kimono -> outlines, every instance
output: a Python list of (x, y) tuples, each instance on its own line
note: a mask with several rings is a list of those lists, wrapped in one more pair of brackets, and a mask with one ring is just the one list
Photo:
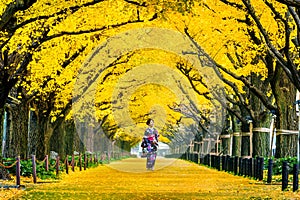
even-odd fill
[(154, 128), (147, 128), (144, 134), (143, 140), (141, 145), (143, 149), (143, 153), (144, 151), (147, 155), (147, 157), (146, 168), (149, 170), (153, 170), (156, 158), (156, 153), (158, 146), (158, 139), (159, 135), (157, 130)]

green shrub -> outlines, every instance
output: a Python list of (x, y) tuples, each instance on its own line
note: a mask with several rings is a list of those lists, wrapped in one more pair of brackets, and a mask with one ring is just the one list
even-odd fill
[[(272, 158), (273, 162), (273, 166), (272, 171), (273, 171), (273, 175), (281, 175), (282, 173), (282, 165), (284, 161), (287, 161), (289, 166), (289, 174), (292, 174), (293, 172), (293, 165), (297, 163), (297, 157), (287, 157), (285, 158)], [(265, 159), (265, 163), (264, 161), (265, 169), (268, 169), (268, 160), (270, 159), (266, 158)]]

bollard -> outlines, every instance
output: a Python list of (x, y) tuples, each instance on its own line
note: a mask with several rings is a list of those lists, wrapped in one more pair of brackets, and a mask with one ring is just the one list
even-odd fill
[(200, 164), (204, 164), (204, 156), (202, 155), (200, 155)]
[(234, 158), (234, 162), (233, 171), (236, 176), (238, 173), (238, 156), (235, 156)]
[(228, 170), (229, 172), (233, 172), (233, 159), (234, 158), (230, 157), (228, 159)]
[(210, 163), (211, 158), (210, 160), (210, 154), (207, 154), (207, 160), (208, 164), (207, 165), (211, 167), (211, 161)]
[(258, 173), (258, 165), (259, 167), (258, 162), (258, 158), (255, 158), (254, 163), (254, 178), (257, 179), (259, 178)]
[(282, 166), (282, 191), (286, 190), (288, 186), (288, 175), (289, 171), (288, 167), (288, 163), (287, 161), (283, 161)]
[(242, 157), (239, 157), (239, 162), (238, 160), (239, 164), (239, 173), (238, 173), (241, 177), (243, 175), (242, 172), (242, 164), (243, 160), (242, 162)]
[(247, 158), (243, 158), (242, 161), (242, 170), (243, 176), (246, 176), (247, 174), (247, 169), (246, 171), (247, 167), (246, 169), (247, 165)]
[(249, 158), (245, 158), (245, 175), (248, 176), (249, 176), (249, 173), (250, 169), (249, 171), (250, 165)]
[(259, 179), (260, 175), (260, 167), (261, 169), (260, 165), (261, 167), (260, 161), (261, 161), (259, 157), (257, 157), (256, 160), (257, 164), (256, 173), (256, 179), (260, 180)]
[(272, 176), (273, 172), (272, 171), (273, 165), (273, 161), (274, 160), (270, 159), (268, 161), (268, 172), (267, 183), (271, 183), (272, 181)]
[(16, 185), (19, 186), (20, 184), (20, 170), (21, 172), (20, 167), (20, 156), (18, 156), (16, 160), (17, 160), (16, 165)]
[(224, 154), (222, 157), (222, 171), (225, 171), (225, 163), (226, 165), (225, 159), (226, 161)]
[(242, 157), (240, 160), (239, 166), (240, 164), (239, 168), (240, 166), (239, 171), (240, 169), (240, 176), (244, 176), (244, 160)]
[(227, 172), (228, 170), (228, 156), (227, 154), (224, 158), (224, 171)]
[(220, 156), (217, 156), (216, 159), (217, 170), (220, 171), (221, 169), (221, 160)]
[(252, 177), (253, 177), (253, 158), (249, 158), (249, 176)]
[(36, 185), (37, 182), (36, 169), (36, 159), (35, 155), (32, 155), (32, 171), (33, 181)]
[(213, 169), (215, 164), (215, 159), (214, 155), (210, 155), (210, 165)]
[(195, 153), (194, 156), (194, 162), (197, 164), (199, 164), (199, 160), (198, 162), (199, 158), (198, 153)]
[(299, 164), (297, 163), (293, 165), (293, 192), (294, 192), (298, 190), (298, 184), (299, 180), (298, 176), (299, 172)]
[(264, 158), (263, 157), (259, 158), (260, 160), (259, 176), (259, 181), (263, 180), (263, 176), (264, 164)]
[(230, 165), (230, 156), (228, 155), (226, 155), (225, 162), (225, 169), (226, 171), (230, 171), (229, 167)]

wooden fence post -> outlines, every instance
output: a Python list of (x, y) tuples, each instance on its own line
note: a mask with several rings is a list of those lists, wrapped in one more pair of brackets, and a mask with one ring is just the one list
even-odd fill
[(67, 154), (65, 160), (66, 174), (70, 173), (69, 172), (68, 170), (69, 170), (68, 156)]
[(33, 181), (36, 185), (37, 182), (36, 173), (36, 159), (35, 155), (32, 155), (32, 171)]
[(98, 153), (96, 153), (96, 163), (98, 167), (99, 161), (98, 163), (99, 158), (98, 157)]
[(60, 158), (61, 157), (57, 156), (56, 161), (56, 176), (58, 176), (59, 172), (59, 162)]
[(19, 186), (20, 184), (20, 156), (17, 157), (16, 168), (16, 185)]
[(48, 155), (46, 155), (45, 160), (45, 170), (48, 171), (49, 171), (49, 164)]
[(81, 172), (82, 170), (82, 157), (80, 152), (79, 157), (79, 166)]
[(84, 170), (86, 170), (86, 166), (87, 162), (86, 164), (87, 159), (86, 158), (86, 154), (84, 154)]
[(86, 156), (86, 166), (87, 170), (89, 167), (90, 159), (90, 155), (88, 153)]
[(75, 161), (74, 154), (72, 154), (72, 162), (71, 160), (72, 169), (73, 173), (75, 171), (74, 167)]

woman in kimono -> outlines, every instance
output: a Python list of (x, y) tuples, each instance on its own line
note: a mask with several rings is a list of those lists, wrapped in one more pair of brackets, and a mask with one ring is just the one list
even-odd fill
[(142, 144), (143, 144), (143, 148), (146, 149), (147, 155), (147, 161), (146, 166), (147, 170), (154, 170), (154, 166), (156, 158), (156, 153), (158, 146), (158, 139), (159, 135), (157, 130), (154, 127), (154, 120), (152, 119), (148, 119), (146, 123), (148, 126), (148, 127), (145, 131)]

